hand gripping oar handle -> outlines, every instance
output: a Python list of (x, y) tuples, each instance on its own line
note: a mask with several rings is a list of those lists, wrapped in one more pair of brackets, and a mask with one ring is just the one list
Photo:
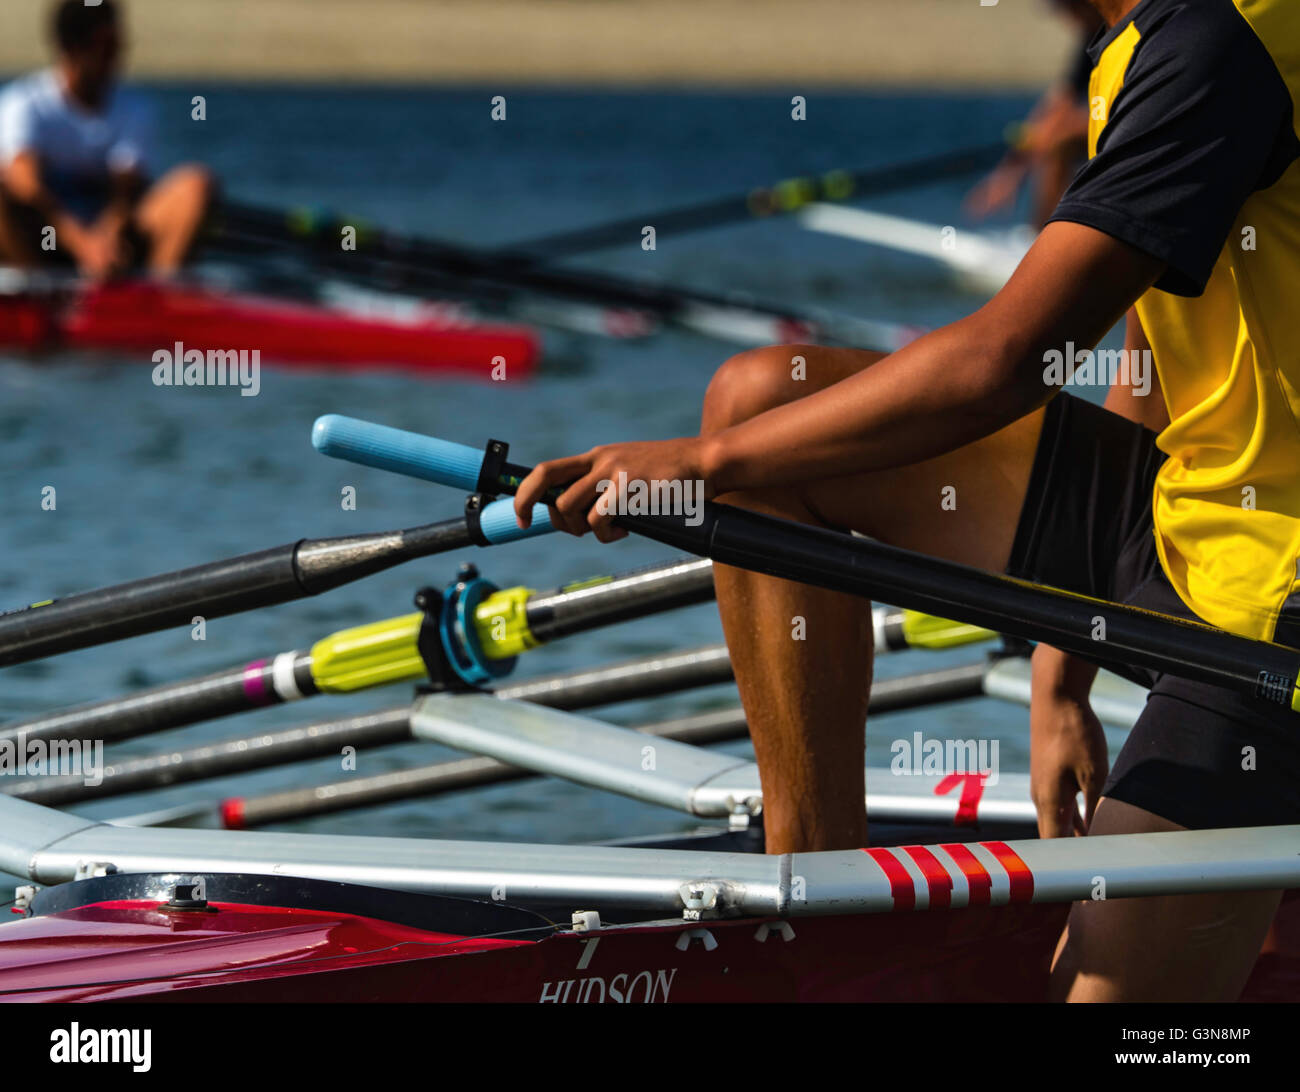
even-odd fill
[(549, 510), (543, 505), (534, 505), (532, 522), (529, 528), (520, 528), (516, 520), (512, 499), (506, 496), (482, 507), (478, 517), (478, 532), (487, 544), (497, 545), (553, 532)]
[[(1051, 645), (1091, 660), (1142, 666), (1246, 693), (1261, 700), (1300, 711), (1300, 651), (1274, 643), (1248, 639), (1199, 623), (1035, 584), (936, 559), (878, 542), (707, 501), (700, 520), (691, 524), (676, 515), (619, 516), (618, 525), (665, 544), (732, 566), (868, 598), (885, 597), (896, 604)], [(423, 444), (386, 445), (384, 468), (438, 482), (460, 485), (472, 471), (465, 454), (473, 449), (431, 438)], [(351, 420), (346, 443), (332, 445), (339, 458), (372, 451), (371, 437), (395, 431)], [(510, 493), (527, 468), (511, 467), (509, 475), (498, 475), (499, 490)]]
[[(513, 493), (528, 469), (504, 462), (505, 445), (491, 440), (484, 450), (461, 444), (331, 413), (318, 418), (312, 429), (312, 444), (319, 452), (332, 457), (460, 489), (488, 494)], [(484, 536), (494, 544), (552, 531), (549, 513), (544, 505), (534, 506), (532, 527), (525, 531), (518, 527), (510, 501), (496, 501), (484, 507), (479, 523)]]

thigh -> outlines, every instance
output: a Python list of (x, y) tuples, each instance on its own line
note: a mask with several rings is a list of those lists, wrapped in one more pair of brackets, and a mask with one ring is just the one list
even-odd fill
[(135, 221), (140, 230), (151, 236), (166, 230), (177, 218), (206, 203), (211, 196), (211, 181), (207, 171), (197, 166), (183, 165), (173, 169), (154, 182), (141, 197), (135, 213)]
[(805, 503), (828, 526), (842, 526), (900, 547), (994, 572), (1003, 572), (1009, 561), (1028, 487), (1043, 421), (1041, 408), (991, 435), (933, 459), (896, 468), (819, 482), (806, 488)]
[[(981, 440), (927, 461), (884, 470), (806, 483), (796, 489), (795, 505), (787, 489), (770, 496), (751, 492), (740, 498), (720, 498), (757, 509), (785, 515), (794, 510), (826, 526), (855, 531), (891, 544), (994, 571), (1006, 568), (1029, 483), (1044, 417), (1041, 409)], [(715, 431), (836, 384), (878, 361), (883, 354), (850, 349), (788, 344), (733, 356), (716, 374), (705, 401), (703, 432)]]
[(850, 529), (896, 546), (991, 571), (1003, 571), (1007, 568), (1028, 489), (1043, 422), (1041, 409), (980, 440), (924, 462), (813, 483), (802, 491), (804, 503), (825, 525)]
[[(1053, 999), (1076, 1001), (1233, 1001), (1239, 996), (1251, 972), (1281, 900), (1281, 891), (1218, 893), (1091, 901), (1074, 904), (1053, 968), (1052, 989)], [(1088, 836), (1171, 831), (1185, 829), (1157, 815), (1118, 800), (1103, 797)]]

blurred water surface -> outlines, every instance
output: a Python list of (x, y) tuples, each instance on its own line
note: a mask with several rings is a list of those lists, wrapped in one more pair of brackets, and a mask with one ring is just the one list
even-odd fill
[[(149, 382), (149, 363), (0, 360), (0, 605), (13, 606), (308, 537), (408, 526), (456, 514), (460, 497), (432, 486), (322, 458), (309, 445), (310, 423), (322, 412), (340, 412), (478, 444), (490, 435), (510, 440), (514, 457), (526, 463), (622, 438), (657, 438), (693, 432), (707, 379), (732, 348), (698, 337), (670, 332), (646, 343), (622, 343), (548, 334), (546, 361), (532, 382), (464, 383), (387, 374), (263, 371), (261, 396), (242, 399), (234, 389), (158, 389)], [(207, 122), (189, 120), (189, 90), (154, 87), (166, 159), (209, 161), (238, 198), (266, 203), (324, 205), (388, 225), (479, 245), (501, 244), (615, 216), (732, 192), (805, 171), (888, 163), (994, 139), (1028, 104), (1015, 97), (815, 95), (805, 122), (791, 122), (788, 98), (777, 95), (509, 93), (507, 121), (493, 124), (486, 92), (225, 88), (209, 91)], [(661, 240), (655, 253), (633, 245), (584, 258), (583, 265), (924, 325), (942, 324), (978, 306), (927, 264), (770, 221)], [(182, 629), (7, 669), (0, 678), (0, 716), (12, 717), (106, 697), (308, 645), (335, 629), (408, 611), (417, 586), (451, 580), (462, 557), (447, 556), (409, 565), (321, 597), (209, 623), (202, 643)], [(566, 842), (687, 828), (691, 822), (669, 812), (547, 779), (321, 817), (292, 829)], [(665, 549), (635, 537), (609, 549), (585, 540), (547, 538), (469, 555), (496, 584), (541, 587), (665, 559)], [(520, 677), (721, 639), (714, 608), (708, 605), (557, 643), (526, 658)], [(921, 729), (1000, 739), (1004, 769), (1027, 768), (1025, 714), (984, 700), (877, 719), (870, 729), (870, 755), (886, 763), (889, 741)], [(339, 762), (331, 759), (84, 806), (84, 813), (103, 817), (339, 779)], [(204, 723), (161, 738), (180, 746), (401, 704), (409, 686)], [(961, 224), (962, 184), (952, 182), (882, 198), (873, 207), (944, 224)], [(609, 710), (629, 723), (734, 701), (733, 687)], [(361, 774), (451, 755), (437, 746), (410, 744), (360, 753)], [(881, 677), (980, 657), (970, 649), (948, 654), (909, 653), (882, 661)], [(113, 749), (113, 754), (151, 753), (165, 744), (147, 737)], [(341, 510), (340, 490), (356, 486), (357, 511)], [(57, 488), (57, 511), (41, 510), (41, 488)]]

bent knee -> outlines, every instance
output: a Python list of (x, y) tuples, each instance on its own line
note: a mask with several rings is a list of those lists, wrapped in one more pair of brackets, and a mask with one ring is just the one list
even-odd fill
[(218, 191), (218, 183), (215, 175), (206, 165), (195, 163), (181, 165), (169, 171), (160, 184), (173, 192), (182, 193), (191, 201), (205, 205), (209, 204), (216, 198)]
[(729, 358), (716, 371), (704, 395), (703, 428), (708, 431), (729, 427), (809, 393), (807, 382), (807, 346), (766, 346), (744, 351)]
[(751, 349), (732, 356), (717, 370), (706, 391), (702, 423), (703, 432), (715, 431), (742, 422), (778, 406), (794, 401), (840, 381), (874, 363), (886, 354), (868, 351), (795, 344)]

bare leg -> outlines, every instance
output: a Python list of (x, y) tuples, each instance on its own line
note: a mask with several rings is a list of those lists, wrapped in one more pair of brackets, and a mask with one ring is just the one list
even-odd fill
[(154, 184), (141, 200), (136, 213), (136, 225), (147, 239), (149, 247), (148, 266), (151, 271), (165, 275), (179, 271), (187, 258), (215, 196), (216, 188), (211, 174), (202, 166), (189, 165), (175, 168)]
[[(864, 725), (872, 662), (870, 603), (857, 598), (719, 566), (714, 569), (718, 603), (760, 769), (768, 851), (774, 853), (852, 848), (866, 845), (864, 794)], [(761, 494), (731, 494), (721, 500), (799, 521), (857, 531), (894, 544), (984, 568), (1002, 569), (1008, 558), (1041, 427), (1042, 413), (1034, 413), (985, 440), (925, 463)], [(702, 425), (704, 432), (716, 431), (841, 380), (880, 359), (877, 353), (787, 345), (733, 356), (717, 373), (706, 396)], [(793, 378), (793, 357), (806, 360), (806, 379)], [(943, 489), (955, 489), (956, 509), (943, 507)]]
[[(1248, 893), (1220, 893), (1096, 901), (1074, 904), (1053, 965), (1052, 999), (1086, 1002), (1135, 1001), (1236, 1001), (1249, 976), (1282, 898), (1280, 890)], [(1116, 799), (1101, 799), (1089, 835), (1174, 831), (1185, 829), (1154, 814)]]

